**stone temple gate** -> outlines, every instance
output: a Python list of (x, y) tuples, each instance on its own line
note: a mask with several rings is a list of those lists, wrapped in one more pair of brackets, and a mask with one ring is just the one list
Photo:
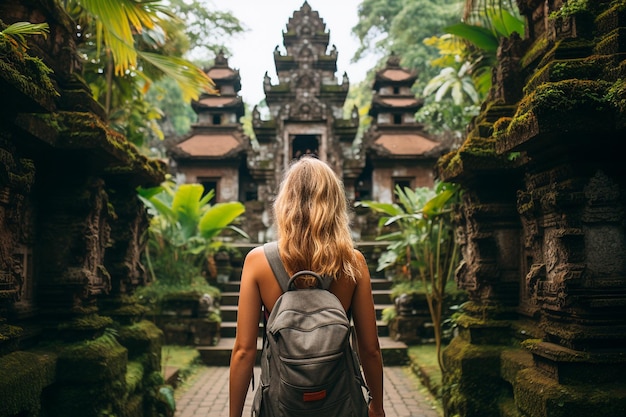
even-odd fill
[[(193, 104), (198, 116), (198, 121), (187, 136), (168, 140), (167, 146), (172, 172), (184, 175), (186, 182), (197, 182), (216, 189), (217, 201), (239, 200), (246, 204), (246, 230), (253, 239), (260, 242), (267, 240), (271, 205), (281, 174), (292, 160), (303, 154), (311, 153), (328, 162), (343, 180), (349, 200), (370, 199), (392, 202), (394, 185), (411, 186), (433, 186), (435, 160), (449, 148), (428, 134), (414, 119), (414, 114), (423, 104), (409, 90), (417, 78), (417, 74), (399, 66), (399, 56), (391, 55), (386, 66), (376, 73), (371, 115), (373, 119), (371, 131), (361, 139), (357, 137), (359, 117), (356, 107), (345, 116), (344, 107), (350, 84), (348, 74), (336, 77), (338, 49), (330, 43), (330, 34), (322, 18), (305, 1), (287, 22), (283, 35), (283, 51), (277, 46), (273, 53), (277, 80), (272, 80), (267, 73), (262, 81), (267, 108), (261, 109), (256, 105), (252, 112), (253, 141), (243, 134), (239, 119), (244, 113), (242, 98), (237, 94), (240, 89), (239, 71), (229, 67), (227, 58), (221, 53), (216, 57), (214, 65), (205, 72), (215, 81), (220, 92), (219, 96), (204, 94)], [(355, 229), (357, 236), (363, 232)]]

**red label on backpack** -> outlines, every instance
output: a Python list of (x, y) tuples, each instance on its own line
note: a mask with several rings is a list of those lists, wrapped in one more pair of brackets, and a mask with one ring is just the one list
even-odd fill
[(323, 391), (311, 392), (305, 392), (303, 395), (303, 401), (305, 402), (318, 401), (323, 399), (326, 398), (326, 390), (321, 390)]

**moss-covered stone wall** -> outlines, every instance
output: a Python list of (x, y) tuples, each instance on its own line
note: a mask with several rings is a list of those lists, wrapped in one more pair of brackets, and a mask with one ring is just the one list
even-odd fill
[(503, 40), (498, 51), (498, 64), (494, 72), (494, 88), (470, 129), (463, 146), (439, 160), (439, 171), (444, 180), (460, 183), (464, 189), (464, 203), (458, 210), (458, 237), (464, 258), (456, 276), (458, 286), (468, 291), (469, 299), (458, 321), (458, 334), (444, 352), (443, 401), (447, 416), (475, 416), (548, 417), (560, 416), (621, 415), (626, 408), (626, 292), (625, 173), (621, 148), (625, 130), (624, 82), (626, 45), (623, 40), (626, 1), (558, 1), (520, 0), (517, 6), (526, 20), (526, 33)]
[(135, 193), (136, 186), (156, 186), (164, 179), (165, 169), (162, 163), (146, 158), (131, 144), (108, 126), (103, 111), (77, 76), (80, 66), (75, 47), (73, 23), (56, 2), (45, 0), (18, 1), (8, 0), (0, 4), (0, 28), (18, 21), (49, 24), (51, 36), (28, 36), (26, 49), (0, 35), (0, 88), (2, 92), (0, 121), (0, 298), (0, 417), (25, 416), (153, 416), (169, 414), (159, 393), (164, 383), (161, 371), (162, 331), (142, 317), (146, 310), (134, 298), (134, 289), (144, 284), (143, 267), (140, 262), (144, 231), (148, 225), (145, 209)]

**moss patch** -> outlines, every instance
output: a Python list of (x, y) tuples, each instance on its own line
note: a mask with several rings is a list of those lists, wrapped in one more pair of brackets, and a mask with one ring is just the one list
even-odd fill
[(144, 357), (145, 365), (149, 365), (151, 369), (158, 369), (161, 357), (160, 354), (163, 341), (163, 333), (154, 323), (144, 320), (129, 326), (120, 327), (117, 337), (121, 344), (126, 347), (130, 358), (135, 358), (142, 355), (148, 355)]
[(554, 379), (548, 377), (542, 372), (535, 368), (530, 368), (519, 371), (514, 390), (515, 399), (519, 408), (527, 415), (537, 416), (566, 417), (607, 416), (615, 416), (622, 415), (626, 405), (626, 392), (616, 384), (591, 385), (587, 384), (581, 385), (566, 385), (560, 384)]
[(0, 357), (0, 399), (0, 415), (5, 416), (21, 415), (26, 412), (30, 415), (39, 415), (41, 395), (44, 388), (48, 386), (54, 381), (56, 356), (52, 354), (36, 354), (23, 351), (19, 351)]
[(57, 369), (59, 381), (79, 383), (92, 382), (117, 379), (121, 378), (126, 372), (127, 356), (127, 351), (112, 335), (106, 335), (96, 339), (73, 344), (60, 349)]

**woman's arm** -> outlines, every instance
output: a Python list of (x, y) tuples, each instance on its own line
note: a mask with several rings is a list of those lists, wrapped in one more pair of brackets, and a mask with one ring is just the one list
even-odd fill
[(358, 251), (359, 261), (359, 274), (352, 304), (352, 312), (357, 336), (358, 350), (366, 382), (369, 387), (372, 398), (369, 407), (369, 417), (384, 417), (383, 396), (383, 380), (382, 357), (378, 338), (374, 305), (369, 271), (363, 255)]
[(241, 417), (245, 401), (251, 379), (257, 351), (257, 339), (261, 309), (261, 298), (257, 278), (259, 271), (259, 257), (265, 257), (261, 247), (253, 249), (246, 257), (242, 271), (238, 306), (236, 336), (230, 362), (229, 397), (229, 417)]

